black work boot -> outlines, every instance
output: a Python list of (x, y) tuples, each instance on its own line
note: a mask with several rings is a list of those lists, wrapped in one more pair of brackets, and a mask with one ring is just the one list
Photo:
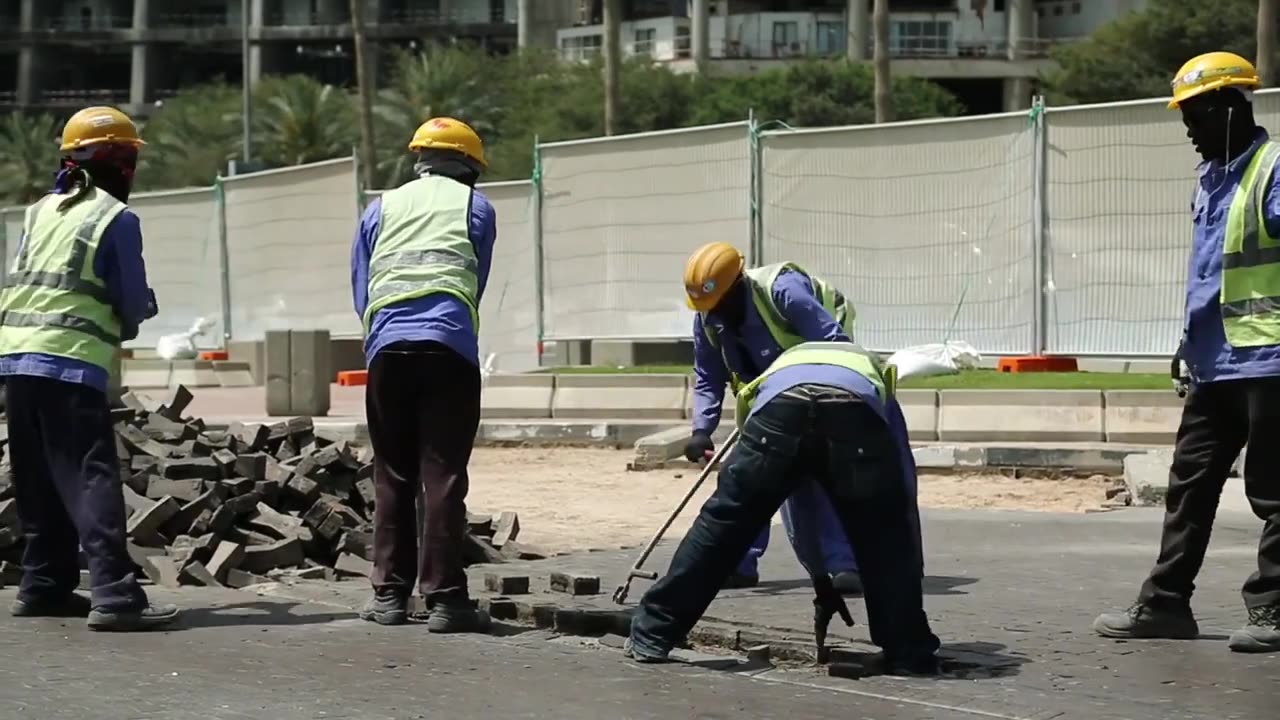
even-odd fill
[(398, 592), (391, 590), (378, 590), (374, 595), (363, 607), (358, 616), (363, 620), (386, 626), (402, 625), (408, 622), (409, 598), (408, 593)]
[(150, 605), (144, 608), (133, 610), (106, 610), (94, 609), (89, 613), (87, 623), (90, 630), (113, 632), (130, 632), (160, 629), (169, 625), (181, 614), (175, 605)]
[(483, 633), (488, 632), (491, 622), (488, 614), (472, 606), (468, 600), (438, 602), (431, 608), (429, 617), (427, 621), (427, 631), (435, 633)]
[(734, 572), (728, 577), (721, 589), (738, 589), (754, 587), (759, 584), (759, 575), (747, 575)]
[(1196, 639), (1199, 635), (1198, 625), (1189, 607), (1177, 609), (1159, 608), (1140, 602), (1135, 604), (1123, 613), (1110, 613), (1101, 615), (1094, 621), (1093, 628), (1100, 636), (1119, 639)]
[(862, 595), (864, 590), (860, 575), (858, 571), (846, 571), (833, 574), (831, 578), (834, 589), (842, 595)]
[(35, 599), (27, 600), (18, 599), (13, 602), (10, 608), (12, 616), (19, 617), (87, 618), (91, 611), (91, 601), (86, 597), (77, 593), (71, 594), (56, 600)]
[(1280, 652), (1280, 605), (1248, 609), (1249, 621), (1247, 626), (1232, 633), (1229, 639), (1229, 647), (1232, 651), (1247, 653), (1259, 653)]

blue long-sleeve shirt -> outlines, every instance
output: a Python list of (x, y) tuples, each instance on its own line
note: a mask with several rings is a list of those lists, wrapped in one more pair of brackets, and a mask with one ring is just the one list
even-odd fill
[[(701, 315), (696, 315), (693, 323), (694, 345), (694, 386), (693, 431), (711, 433), (719, 424), (725, 392), (731, 373), (736, 374), (742, 382), (749, 382), (761, 374), (784, 349), (773, 338), (755, 306), (750, 292), (743, 292), (738, 295), (745, 306), (742, 324), (736, 329), (728, 327), (721, 316), (714, 312), (707, 314), (707, 324), (716, 331), (720, 347), (713, 346), (705, 334)], [(804, 274), (791, 270), (783, 270), (772, 287), (772, 297), (775, 305), (792, 330), (806, 341), (851, 341), (832, 315), (821, 304), (810, 281)]]
[[(145, 266), (140, 221), (132, 211), (125, 209), (106, 227), (93, 259), (94, 272), (104, 283), (114, 311), (121, 323), (121, 340), (130, 340), (137, 337), (139, 327), (145, 318), (150, 298)], [(106, 392), (110, 375), (105, 369), (80, 360), (40, 353), (16, 353), (0, 356), (0, 376), (19, 375), (41, 377), (85, 385)], [(67, 192), (67, 177), (64, 171), (57, 177), (53, 192), (61, 194)], [(18, 250), (19, 254), (27, 240), (24, 232)]]
[[(463, 302), (451, 294), (435, 293), (429, 295), (393, 304), (379, 310), (374, 316), (365, 340), (366, 363), (370, 364), (377, 353), (390, 344), (403, 341), (433, 341), (442, 343), (472, 363), (479, 365), (478, 336), (470, 312)], [(355, 312), (362, 318), (368, 303), (369, 262), (379, 234), (382, 203), (379, 197), (367, 207), (361, 219), (353, 242), (351, 280)], [(488, 280), (496, 234), (496, 212), (488, 199), (480, 190), (473, 190), (469, 212), (469, 236), (478, 260), (478, 303), (482, 297)]]
[[(1201, 163), (1192, 209), (1194, 230), (1188, 271), (1182, 355), (1194, 381), (1199, 383), (1280, 375), (1280, 345), (1251, 348), (1234, 348), (1226, 340), (1220, 302), (1223, 262), (1223, 251), (1229, 208), (1248, 165), (1261, 145), (1269, 139), (1267, 133), (1260, 130), (1248, 151), (1226, 164), (1214, 161)], [(1267, 233), (1273, 237), (1280, 237), (1280, 185), (1270, 178), (1261, 210)]]

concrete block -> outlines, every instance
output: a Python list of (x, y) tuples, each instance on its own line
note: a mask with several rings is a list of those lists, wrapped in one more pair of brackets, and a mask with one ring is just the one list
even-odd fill
[(1129, 455), (1123, 459), (1125, 486), (1135, 506), (1163, 506), (1167, 493), (1170, 467), (1173, 457), (1173, 449), (1159, 449), (1146, 453)]
[(267, 544), (252, 546), (245, 548), (245, 555), (239, 567), (245, 571), (258, 574), (277, 568), (300, 565), (304, 560), (303, 542), (296, 538), (291, 538)]
[(364, 577), (369, 577), (372, 573), (372, 563), (363, 559), (347, 553), (341, 553), (337, 559), (334, 566), (335, 569), (344, 573)]
[(137, 542), (144, 545), (153, 545), (159, 543), (158, 529), (167, 521), (180, 511), (181, 505), (175, 498), (166, 496), (162, 498), (145, 510), (135, 512), (130, 518), (127, 524), (127, 534)]
[(1173, 443), (1185, 401), (1170, 390), (1153, 390), (1149, 391), (1109, 391), (1104, 393), (1105, 421), (1105, 439), (1109, 442), (1136, 443)]
[(481, 404), (481, 414), (483, 418), (550, 418), (552, 414), (552, 405), (555, 375), (548, 374), (495, 374), (488, 377), (482, 391)]
[(687, 388), (687, 377), (679, 374), (629, 375), (561, 375), (556, 377), (552, 416), (556, 418), (620, 418), (643, 419), (684, 419)]
[(245, 550), (244, 546), (234, 543), (224, 541), (219, 543), (212, 557), (207, 566), (208, 571), (220, 582), (226, 582), (229, 571), (236, 569), (243, 560), (245, 555)]
[(530, 590), (530, 583), (528, 575), (507, 575), (495, 573), (487, 573), (484, 577), (485, 590), (502, 595), (515, 595), (528, 594)]
[(897, 391), (896, 396), (904, 416), (911, 441), (938, 441), (938, 394), (937, 390), (921, 389), (903, 389)]
[(290, 342), (290, 395), (291, 401), (290, 414), (323, 417), (330, 411), (330, 385), (336, 375), (331, 371), (330, 338), (328, 330), (291, 330), (289, 334)]
[(266, 404), (265, 411), (270, 416), (282, 416), (291, 414), (291, 344), (289, 331), (279, 330), (270, 330), (265, 333), (263, 366)]
[(957, 463), (956, 450), (955, 446), (935, 445), (912, 448), (912, 453), (918, 470), (939, 469), (951, 469), (956, 467)]
[(213, 371), (221, 387), (248, 387), (257, 385), (249, 362), (233, 361), (213, 361)]
[(1015, 390), (941, 390), (939, 394), (939, 439), (943, 441), (1006, 441), (1025, 442), (1046, 441), (1075, 442), (1102, 441), (1105, 435), (1102, 391), (1068, 390), (1023, 391)]
[(549, 586), (551, 591), (576, 595), (591, 595), (598, 594), (600, 590), (600, 581), (598, 576), (559, 572), (553, 572), (550, 576)]
[(262, 584), (270, 582), (269, 578), (242, 570), (237, 568), (233, 568), (227, 572), (227, 577), (225, 584), (229, 587), (237, 589), (241, 589), (253, 585)]

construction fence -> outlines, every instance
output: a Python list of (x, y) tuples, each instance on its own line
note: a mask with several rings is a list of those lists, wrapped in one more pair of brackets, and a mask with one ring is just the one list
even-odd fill
[[(1055, 108), (1038, 103), (1030, 112), (840, 128), (798, 129), (750, 120), (741, 123), (538, 145), (532, 180), (481, 185), (498, 213), (498, 240), (481, 311), (481, 352), (505, 373), (536, 369), (543, 341), (688, 339), (692, 324), (679, 279), (687, 256), (702, 243), (721, 239), (742, 247), (752, 265), (791, 260), (839, 286), (858, 308), (857, 336), (862, 345), (883, 350), (947, 340), (965, 340), (984, 353), (1137, 357), (1170, 355), (1180, 336), (1196, 158), (1179, 117), (1160, 100)], [(348, 159), (221, 179), (213, 187), (138, 195), (130, 202), (143, 224), (148, 275), (159, 299), (161, 315), (145, 324), (135, 346), (153, 345), (160, 335), (185, 331), (198, 316), (217, 317), (221, 325), (204, 343), (259, 339), (269, 328), (327, 328), (335, 336), (361, 336), (350, 295), (350, 250), (360, 208), (377, 192), (360, 193), (355, 159)], [(0, 241), (10, 261), (21, 236), (22, 209), (0, 210)], [(1254, 95), (1259, 124), (1280, 128), (1280, 91)]]

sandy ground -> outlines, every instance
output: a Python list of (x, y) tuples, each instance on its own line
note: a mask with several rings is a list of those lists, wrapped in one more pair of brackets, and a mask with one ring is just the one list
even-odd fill
[[(551, 550), (564, 550), (634, 546), (647, 541), (697, 477), (692, 470), (626, 471), (626, 465), (634, 456), (633, 451), (562, 448), (501, 449), (480, 447), (473, 455), (468, 506), (474, 512), (517, 511), (520, 519), (520, 540)], [(994, 475), (945, 476), (925, 475), (920, 478), (920, 502), (923, 507), (1009, 509), (1068, 512), (1080, 512), (1101, 506), (1111, 481), (1105, 478), (1053, 480), (1049, 479), (1017, 479)], [(682, 535), (714, 486), (709, 479), (673, 525), (669, 537)]]

